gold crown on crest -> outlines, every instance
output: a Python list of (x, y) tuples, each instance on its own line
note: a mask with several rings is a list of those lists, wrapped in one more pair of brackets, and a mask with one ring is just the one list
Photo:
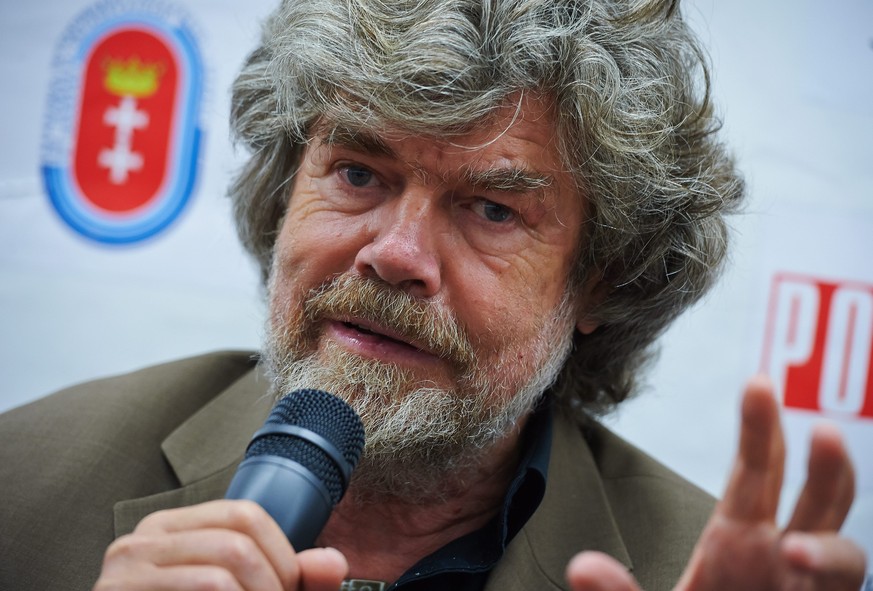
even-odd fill
[(157, 91), (159, 84), (159, 79), (163, 73), (165, 67), (159, 62), (147, 63), (141, 61), (138, 56), (133, 56), (127, 59), (120, 59), (108, 58), (104, 64), (105, 75), (104, 80), (104, 86), (111, 93), (121, 96), (132, 96), (136, 98), (145, 98), (151, 96)]

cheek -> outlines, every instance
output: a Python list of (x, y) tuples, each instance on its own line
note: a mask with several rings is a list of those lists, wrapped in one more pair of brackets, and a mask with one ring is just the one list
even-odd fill
[(527, 335), (539, 329), (544, 318), (548, 317), (559, 304), (563, 295), (567, 279), (567, 271), (549, 266), (549, 260), (517, 257), (524, 260), (507, 261), (502, 259), (501, 264), (479, 265), (457, 276), (462, 287), (459, 291), (464, 294), (462, 306), (470, 312), (471, 324), (477, 322), (483, 326), (475, 332), (481, 334), (514, 332), (521, 335)]
[(464, 310), (462, 320), (473, 337), (482, 356), (487, 359), (495, 359), (501, 356), (507, 349), (512, 348), (518, 343), (527, 340), (535, 330), (535, 321), (539, 314), (534, 307), (535, 303), (531, 298), (523, 298), (499, 281), (490, 284), (483, 281), (470, 281), (464, 291), (467, 296), (462, 306)]
[(353, 264), (357, 252), (362, 246), (363, 229), (351, 220), (327, 211), (307, 212), (292, 209), (284, 222), (277, 244), (277, 262), (283, 278), (307, 284), (310, 288), (316, 286), (330, 276), (347, 271)]
[[(566, 281), (565, 274), (556, 269), (549, 269), (543, 264), (539, 264), (539, 272), (530, 274), (516, 273), (517, 267), (503, 273), (491, 274), (486, 282), (481, 274), (476, 276), (476, 280), (465, 281), (462, 290), (465, 296), (458, 306), (463, 312), (458, 313), (472, 336), (481, 360), (495, 364), (504, 364), (504, 370), (528, 371), (531, 363), (539, 363), (541, 355), (542, 342), (552, 340), (552, 335), (543, 334), (552, 320), (563, 298)], [(554, 335), (554, 342), (558, 341), (558, 335)]]

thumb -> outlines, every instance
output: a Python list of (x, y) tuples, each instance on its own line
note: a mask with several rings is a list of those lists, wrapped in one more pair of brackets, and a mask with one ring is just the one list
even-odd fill
[(565, 577), (574, 591), (641, 591), (638, 585), (622, 564), (604, 553), (596, 552), (582, 552), (574, 557), (567, 566)]
[(307, 591), (334, 591), (339, 589), (349, 570), (347, 559), (338, 550), (331, 548), (313, 548), (300, 552), (297, 556), (300, 569), (300, 575), (297, 587), (290, 587), (294, 589), (301, 589)]

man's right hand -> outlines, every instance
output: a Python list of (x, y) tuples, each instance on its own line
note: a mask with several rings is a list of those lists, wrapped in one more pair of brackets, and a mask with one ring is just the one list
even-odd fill
[(347, 560), (339, 551), (332, 549), (312, 549), (296, 553), (279, 527), (261, 507), (251, 501), (219, 500), (199, 505), (157, 512), (143, 519), (133, 533), (119, 538), (107, 548), (100, 577), (93, 591), (197, 590), (234, 591), (337, 591), (348, 570)]

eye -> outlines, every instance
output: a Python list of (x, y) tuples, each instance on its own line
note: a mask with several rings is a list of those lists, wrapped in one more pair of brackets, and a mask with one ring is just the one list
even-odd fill
[(371, 184), (374, 178), (374, 173), (368, 169), (358, 166), (353, 166), (349, 165), (341, 168), (339, 170), (340, 175), (351, 185), (355, 187), (365, 187)]
[(512, 220), (515, 216), (514, 210), (501, 204), (484, 199), (480, 199), (472, 205), (472, 210), (476, 213), (490, 222), (497, 223), (504, 223)]

